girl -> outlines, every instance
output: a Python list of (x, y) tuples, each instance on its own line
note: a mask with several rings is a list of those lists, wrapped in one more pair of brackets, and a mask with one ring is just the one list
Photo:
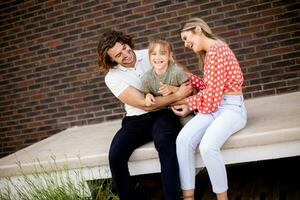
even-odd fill
[(191, 49), (199, 56), (199, 60), (203, 71), (203, 78), (190, 74), (189, 78), (193, 87), (198, 89), (198, 93), (179, 102), (172, 108), (176, 115), (184, 116), (195, 110), (198, 112), (183, 128), (179, 134), (176, 141), (178, 162), (179, 162), (181, 186), (183, 192), (184, 200), (194, 200), (195, 178), (195, 153), (197, 146), (199, 146), (201, 157), (207, 169), (212, 186), (218, 200), (228, 200), (227, 191), (228, 189), (225, 165), (222, 158), (220, 149), (227, 139), (233, 134), (243, 128), (246, 124), (247, 119), (241, 87), (243, 83), (243, 75), (238, 62), (234, 54), (226, 43), (213, 34), (208, 25), (201, 18), (193, 18), (184, 25), (181, 31), (181, 37), (186, 47)]
[[(188, 75), (184, 72), (182, 68), (177, 66), (172, 57), (172, 49), (170, 44), (168, 41), (161, 39), (154, 39), (150, 41), (148, 49), (149, 57), (150, 62), (153, 67), (152, 69), (145, 73), (142, 79), (145, 94), (145, 102), (147, 106), (149, 106), (154, 103), (155, 99), (154, 96), (166, 96), (177, 91), (180, 85), (188, 80)], [(189, 117), (181, 118), (182, 125), (184, 124), (190, 119), (190, 115)]]

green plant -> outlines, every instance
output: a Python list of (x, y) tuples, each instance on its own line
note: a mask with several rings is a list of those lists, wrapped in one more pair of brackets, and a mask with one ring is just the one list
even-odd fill
[[(42, 169), (42, 172), (37, 170), (34, 174), (28, 175), (24, 173), (18, 178), (6, 178), (6, 186), (1, 190), (0, 195), (0, 200), (90, 200), (94, 199), (99, 200), (118, 200), (118, 198), (112, 191), (112, 183), (111, 179), (99, 180), (94, 180), (91, 189), (89, 186), (81, 174), (81, 170), (77, 170), (72, 172), (72, 173), (67, 170), (46, 171), (40, 163), (40, 169)], [(90, 188), (95, 195), (90, 194), (89, 190)], [(19, 163), (20, 170), (22, 169)]]
[(102, 180), (97, 180), (89, 181), (90, 186), (89, 188), (93, 191), (92, 194), (93, 199), (100, 200), (119, 200), (119, 199), (114, 192), (113, 194), (112, 187), (112, 180), (110, 179), (106, 179)]

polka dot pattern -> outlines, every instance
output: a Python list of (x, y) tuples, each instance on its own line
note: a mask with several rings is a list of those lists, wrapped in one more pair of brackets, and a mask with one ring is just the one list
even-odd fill
[(228, 46), (224, 42), (220, 42), (210, 47), (206, 54), (204, 62), (204, 74), (203, 79), (197, 76), (192, 74), (189, 78), (193, 87), (199, 90), (197, 94), (190, 97), (187, 100), (188, 105), (190, 110), (197, 110), (203, 113), (208, 113), (212, 112), (217, 109), (220, 104), (224, 92), (232, 92), (239, 91), (243, 83), (243, 74), (241, 70), (238, 62), (234, 54)]

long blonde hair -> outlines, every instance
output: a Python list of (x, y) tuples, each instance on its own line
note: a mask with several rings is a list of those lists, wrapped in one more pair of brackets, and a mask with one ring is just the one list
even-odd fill
[[(189, 31), (193, 31), (191, 32), (195, 34), (196, 32), (195, 30), (198, 25), (201, 29), (204, 35), (208, 38), (216, 40), (221, 40), (222, 42), (222, 39), (213, 33), (208, 25), (205, 21), (200, 18), (191, 18), (190, 20), (185, 23), (182, 27), (180, 32)], [(201, 70), (203, 69), (205, 54), (207, 53), (204, 51), (202, 51), (198, 53), (199, 62), (199, 66)]]

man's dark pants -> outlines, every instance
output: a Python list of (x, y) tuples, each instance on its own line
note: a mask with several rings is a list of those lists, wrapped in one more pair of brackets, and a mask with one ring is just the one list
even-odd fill
[(158, 152), (161, 166), (161, 176), (165, 200), (179, 200), (179, 191), (180, 187), (178, 163), (176, 153), (176, 138), (181, 128), (180, 122), (177, 116), (169, 109), (161, 109), (161, 110), (150, 112), (142, 115), (125, 117), (122, 122), (122, 127), (115, 135), (112, 142), (109, 153), (109, 161), (114, 185), (121, 200), (132, 200), (137, 199), (134, 190), (134, 184), (131, 179), (128, 168), (128, 161), (130, 156), (135, 149), (148, 142), (153, 140), (155, 147)]

